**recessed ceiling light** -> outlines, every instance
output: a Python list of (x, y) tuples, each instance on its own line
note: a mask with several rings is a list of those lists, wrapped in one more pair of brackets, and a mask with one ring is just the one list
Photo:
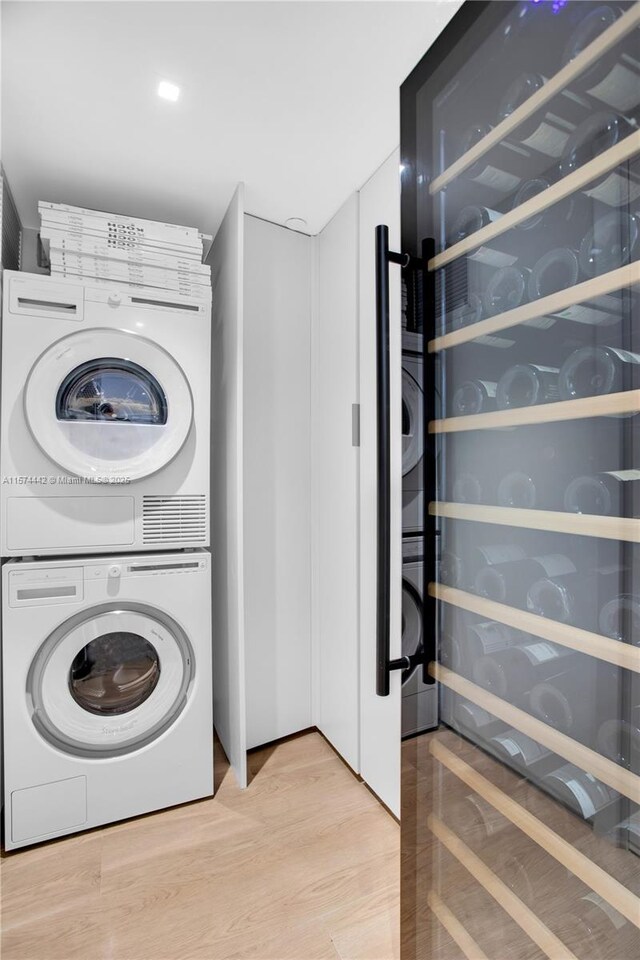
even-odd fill
[(293, 217), (289, 218), (285, 221), (285, 226), (290, 229), (298, 231), (305, 231), (307, 227), (307, 221), (301, 218)]
[(163, 80), (159, 84), (157, 92), (161, 98), (174, 102), (178, 100), (180, 92), (180, 88), (172, 83)]

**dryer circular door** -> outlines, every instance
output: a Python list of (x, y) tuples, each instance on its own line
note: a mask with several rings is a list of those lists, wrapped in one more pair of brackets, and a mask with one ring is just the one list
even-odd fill
[(50, 459), (72, 475), (92, 479), (112, 480), (116, 478), (135, 480), (155, 473), (173, 459), (186, 441), (193, 418), (193, 402), (188, 382), (178, 363), (156, 343), (126, 331), (95, 328), (71, 334), (51, 345), (34, 364), (25, 386), (25, 417), (36, 442)]
[(419, 385), (407, 370), (403, 368), (402, 375), (402, 472), (405, 477), (419, 464), (423, 454), (423, 394)]
[(29, 671), (27, 691), (33, 722), (43, 737), (56, 747), (68, 753), (98, 758), (128, 753), (155, 739), (174, 722), (186, 705), (194, 678), (195, 663), (192, 647), (185, 633), (173, 618), (155, 608), (140, 604), (114, 602), (93, 607), (65, 621), (54, 630), (39, 648)]
[(422, 613), (420, 599), (417, 591), (407, 579), (402, 580), (402, 656), (410, 659), (412, 666), (402, 672), (402, 685), (406, 684), (414, 674), (421, 657), (423, 640), (422, 621)]

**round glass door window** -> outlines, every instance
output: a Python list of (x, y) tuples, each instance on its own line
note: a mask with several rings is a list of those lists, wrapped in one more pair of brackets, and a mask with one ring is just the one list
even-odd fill
[(402, 472), (404, 477), (411, 472), (419, 463), (423, 453), (423, 394), (418, 384), (408, 371), (403, 369), (402, 374)]
[(25, 386), (25, 415), (34, 439), (49, 458), (69, 474), (89, 478), (134, 480), (153, 474), (166, 465), (178, 454), (187, 439), (193, 419), (193, 400), (185, 374), (175, 360), (155, 342), (125, 331), (96, 328), (74, 333), (56, 342), (39, 357), (32, 369)]
[(113, 715), (126, 713), (144, 703), (156, 687), (160, 674), (160, 662), (158, 653), (152, 644), (137, 634), (122, 631), (115, 633), (105, 634), (92, 640), (77, 653), (72, 662), (69, 673), (69, 688), (73, 698), (84, 710), (97, 715)]
[(56, 413), (58, 420), (76, 420), (142, 424), (167, 424), (167, 399), (157, 379), (149, 372), (131, 361), (117, 358), (102, 358), (85, 363), (69, 373), (59, 388), (56, 403)]
[(153, 740), (172, 724), (185, 707), (194, 677), (195, 664), (191, 644), (179, 624), (163, 612), (144, 605), (112, 603), (102, 605), (77, 615), (62, 623), (45, 641), (36, 654), (29, 673), (27, 692), (33, 722), (43, 737), (63, 752), (85, 756), (104, 757), (127, 753)]

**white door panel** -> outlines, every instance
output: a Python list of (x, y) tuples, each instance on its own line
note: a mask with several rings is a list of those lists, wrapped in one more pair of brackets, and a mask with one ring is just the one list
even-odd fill
[(317, 309), (312, 331), (312, 464), (313, 552), (312, 619), (313, 624), (315, 723), (355, 772), (359, 772), (359, 681), (358, 478), (358, 448), (353, 445), (352, 405), (358, 402), (358, 332), (357, 328), (358, 196), (352, 196), (317, 238)]
[(244, 382), (244, 568), (247, 722), (247, 744), (249, 749), (311, 726), (310, 527), (310, 351), (312, 238), (247, 215), (245, 221), (244, 346), (243, 350)]
[[(390, 695), (385, 698), (376, 696), (376, 514), (377, 492), (376, 441), (376, 366), (375, 227), (380, 224), (388, 224), (390, 249), (400, 250), (400, 201), (399, 150), (395, 150), (360, 191), (360, 355), (361, 446), (360, 451), (360, 646), (361, 655), (360, 730), (361, 774), (371, 788), (397, 817), (400, 813), (401, 672), (393, 671), (390, 678)], [(391, 658), (401, 656), (401, 579), (402, 564), (401, 541), (402, 505), (401, 339), (400, 268), (392, 264), (389, 269), (390, 291), (391, 445), (391, 544)]]
[(243, 517), (243, 405), (243, 301), (244, 189), (241, 183), (236, 191), (211, 249), (207, 262), (211, 265), (213, 296), (212, 325), (211, 517), (212, 567), (214, 725), (241, 788), (247, 785), (246, 754), (246, 700), (245, 677)]

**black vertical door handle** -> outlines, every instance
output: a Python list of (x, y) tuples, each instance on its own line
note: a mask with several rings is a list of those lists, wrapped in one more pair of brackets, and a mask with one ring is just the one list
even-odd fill
[(391, 411), (390, 407), (389, 262), (409, 266), (410, 258), (389, 251), (388, 226), (380, 225), (375, 228), (376, 291), (377, 449), (377, 578), (376, 625), (376, 693), (380, 696), (388, 696), (390, 691), (389, 675), (391, 670), (409, 668), (409, 658), (390, 660), (391, 518)]

